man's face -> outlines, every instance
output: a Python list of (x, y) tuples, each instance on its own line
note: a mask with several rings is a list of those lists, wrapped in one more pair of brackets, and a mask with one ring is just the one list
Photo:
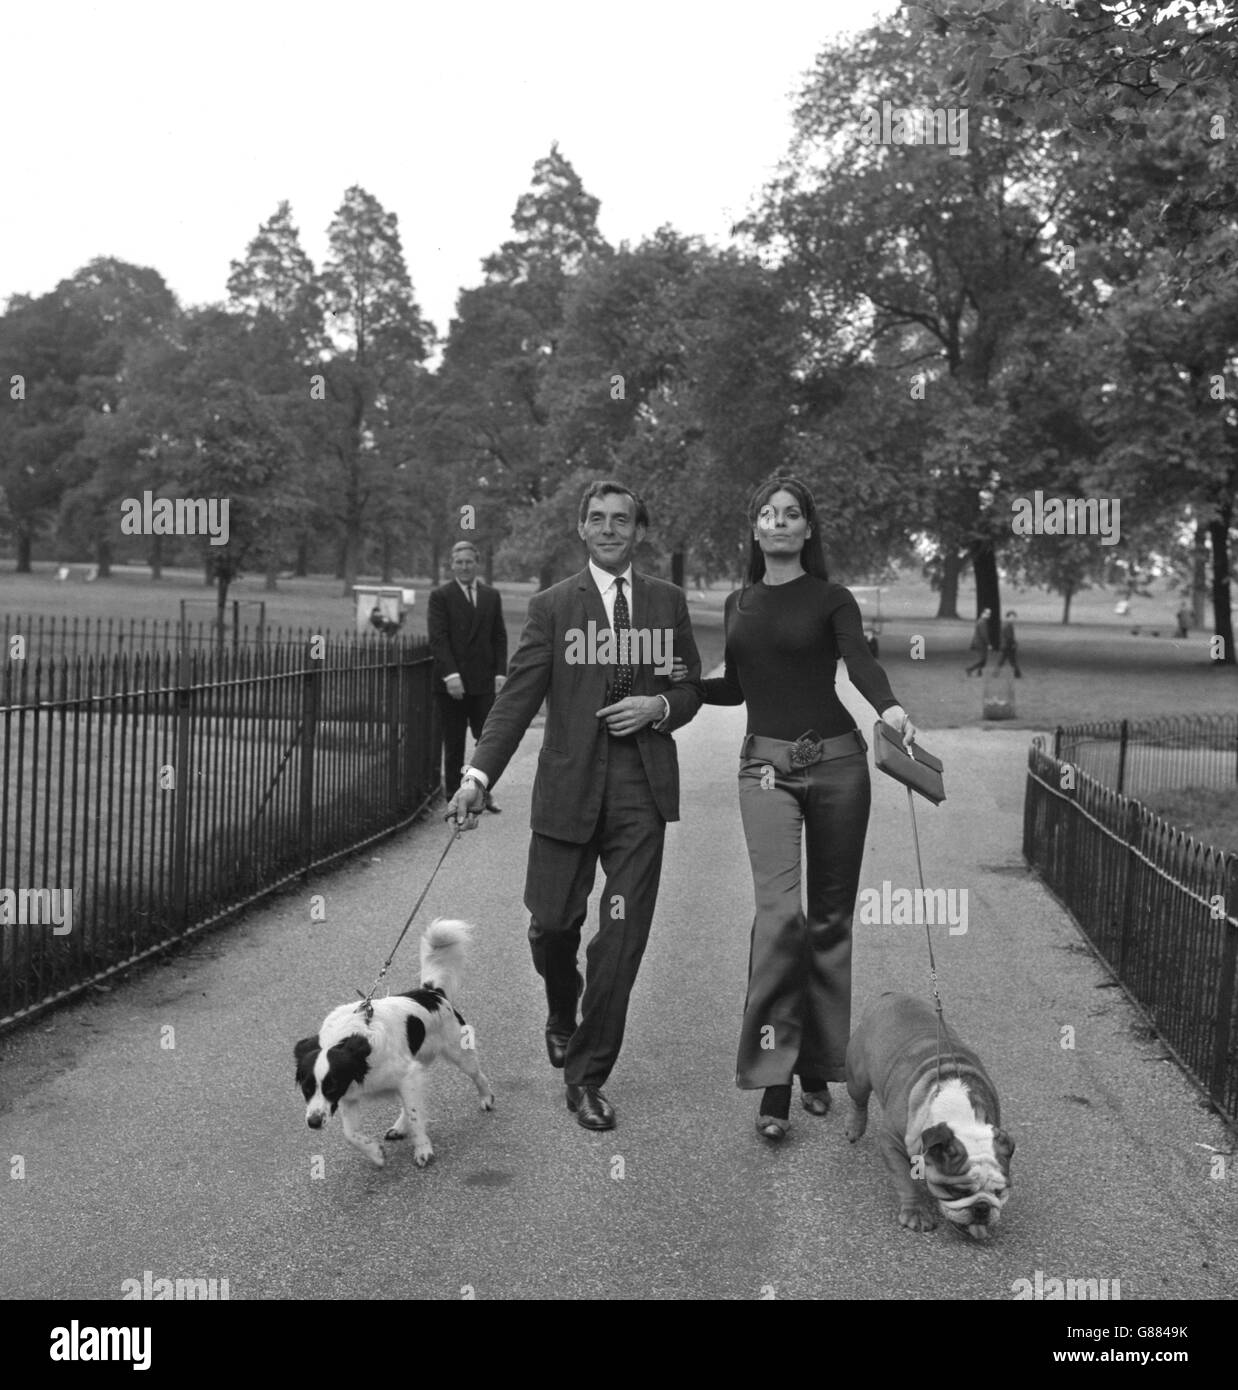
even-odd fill
[(468, 550), (459, 550), (452, 555), (451, 568), (456, 579), (465, 584), (472, 582), (477, 572), (477, 558), (475, 552)]
[(628, 566), (636, 545), (644, 538), (645, 528), (635, 523), (636, 502), (631, 496), (621, 493), (610, 493), (589, 499), (585, 521), (578, 524), (578, 534), (584, 542), (593, 561), (598, 567), (613, 575), (622, 574)]

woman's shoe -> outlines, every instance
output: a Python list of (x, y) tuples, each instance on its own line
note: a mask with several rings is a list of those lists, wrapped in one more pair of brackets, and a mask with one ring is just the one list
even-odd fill
[(790, 1127), (789, 1116), (791, 1093), (790, 1083), (766, 1087), (763, 1093), (755, 1123), (758, 1131), (763, 1137), (772, 1142), (779, 1142), (784, 1138)]
[(831, 1106), (831, 1101), (828, 1089), (824, 1088), (816, 1091), (801, 1091), (801, 1102), (804, 1109), (815, 1116), (824, 1116), (829, 1113)]
[(789, 1119), (783, 1119), (767, 1115), (758, 1114), (755, 1123), (758, 1133), (767, 1140), (773, 1142), (781, 1142), (785, 1137), (790, 1127)]

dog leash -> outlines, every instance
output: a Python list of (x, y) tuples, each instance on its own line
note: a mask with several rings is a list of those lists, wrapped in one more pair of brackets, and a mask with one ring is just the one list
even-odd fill
[(426, 897), (435, 878), (453, 844), (462, 832), (457, 826), (448, 840), (421, 894), (414, 905), (392, 949), (368, 993), (363, 995), (359, 989), (355, 991), (362, 999), (355, 1012), (364, 1013), (367, 1025), (371, 1022), (373, 1011), (372, 999), (375, 991), (386, 974), (402, 941)]
[[(930, 975), (937, 1018), (937, 1081), (941, 1086), (941, 1063), (942, 1059), (941, 1044), (944, 1018), (942, 1004), (939, 994), (932, 941), (926, 912), (925, 926), (930, 966)], [(921, 902), (927, 902), (927, 893), (925, 888), (912, 787), (906, 786), (911, 818), (919, 881), (922, 895)]]

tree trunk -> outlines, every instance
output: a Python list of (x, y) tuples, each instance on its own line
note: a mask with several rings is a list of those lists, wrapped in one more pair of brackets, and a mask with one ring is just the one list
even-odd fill
[(225, 644), (226, 620), (226, 602), (231, 579), (228, 568), (221, 563), (217, 568), (216, 629), (217, 650), (222, 651)]
[(209, 587), (214, 585), (216, 577), (214, 565), (214, 558), (208, 549), (204, 555), (203, 561), (204, 569), (204, 584)]
[(538, 591), (540, 592), (548, 588), (554, 583), (555, 567), (553, 563), (543, 563), (539, 570), (538, 587)]
[(1204, 628), (1208, 585), (1207, 576), (1207, 526), (1202, 522), (1197, 522), (1194, 539), (1192, 587), (1193, 626), (1198, 629)]
[(995, 549), (992, 542), (986, 541), (974, 545), (972, 553), (973, 570), (975, 579), (977, 616), (986, 608), (990, 609), (989, 626), (990, 645), (994, 648), (999, 648), (1001, 619), (1000, 604), (1000, 583), (997, 569)]
[(381, 537), (381, 583), (385, 585), (391, 585), (393, 573), (393, 545), (391, 531), (384, 526)]
[(681, 549), (677, 549), (672, 552), (671, 559), (671, 582), (682, 590), (684, 586), (685, 572), (685, 552)]
[(112, 550), (110, 540), (101, 537), (96, 544), (96, 558), (98, 569), (98, 579), (111, 578)]
[(963, 562), (961, 556), (951, 547), (946, 549), (943, 557), (941, 586), (937, 618), (958, 619), (958, 596), (959, 580)]
[(151, 548), (149, 554), (149, 561), (152, 581), (160, 581), (163, 576), (163, 537), (157, 535), (152, 537)]
[(302, 578), (308, 576), (308, 560), (309, 542), (306, 537), (302, 537), (297, 544), (294, 565), (294, 577)]
[(1074, 590), (1066, 587), (1063, 591), (1064, 605), (1061, 621), (1062, 625), (1068, 625), (1070, 620), (1070, 611)]
[(442, 547), (441, 543), (435, 531), (431, 541), (431, 581), (435, 586), (440, 582)]
[(23, 574), (31, 574), (32, 552), (32, 536), (24, 530), (18, 530), (17, 537), (16, 573)]
[(1235, 665), (1234, 637), (1230, 593), (1230, 570), (1228, 552), (1228, 534), (1233, 512), (1232, 502), (1227, 501), (1221, 506), (1219, 517), (1209, 524), (1209, 533), (1212, 550), (1212, 590), (1215, 634), (1223, 643), (1220, 663)]
[(279, 567), (277, 561), (271, 560), (266, 567), (264, 586), (264, 590), (270, 592), (278, 591), (278, 571)]
[(358, 527), (350, 520), (347, 526), (344, 542), (343, 565), (343, 592), (345, 597), (350, 596), (358, 577), (361, 540)]

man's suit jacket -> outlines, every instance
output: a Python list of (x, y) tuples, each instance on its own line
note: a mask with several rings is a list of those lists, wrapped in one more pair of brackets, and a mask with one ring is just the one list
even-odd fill
[(448, 674), (460, 674), (466, 695), (494, 694), (494, 676), (507, 674), (507, 636), (502, 614), (500, 596), (495, 589), (474, 581), (477, 605), (470, 604), (459, 584), (453, 579), (430, 592), (427, 625), (439, 691)]
[[(536, 833), (581, 844), (591, 838), (601, 810), (609, 734), (595, 713), (602, 708), (615, 667), (602, 664), (568, 664), (567, 653), (573, 631), (586, 634), (591, 620), (599, 636), (609, 625), (601, 595), (588, 569), (532, 597), (527, 621), (504, 688), (499, 694), (468, 762), (488, 777), (493, 788), (545, 699), (549, 705), (532, 797), (531, 826)], [(666, 695), (671, 714), (662, 732), (647, 726), (634, 735), (657, 808), (667, 822), (679, 819), (679, 781), (677, 755), (671, 731), (689, 721), (701, 706), (701, 692), (693, 686), (701, 671), (683, 591), (668, 582), (632, 571), (631, 627), (673, 631), (673, 651), (688, 667), (688, 681), (676, 684), (647, 665), (635, 669), (632, 695)]]

